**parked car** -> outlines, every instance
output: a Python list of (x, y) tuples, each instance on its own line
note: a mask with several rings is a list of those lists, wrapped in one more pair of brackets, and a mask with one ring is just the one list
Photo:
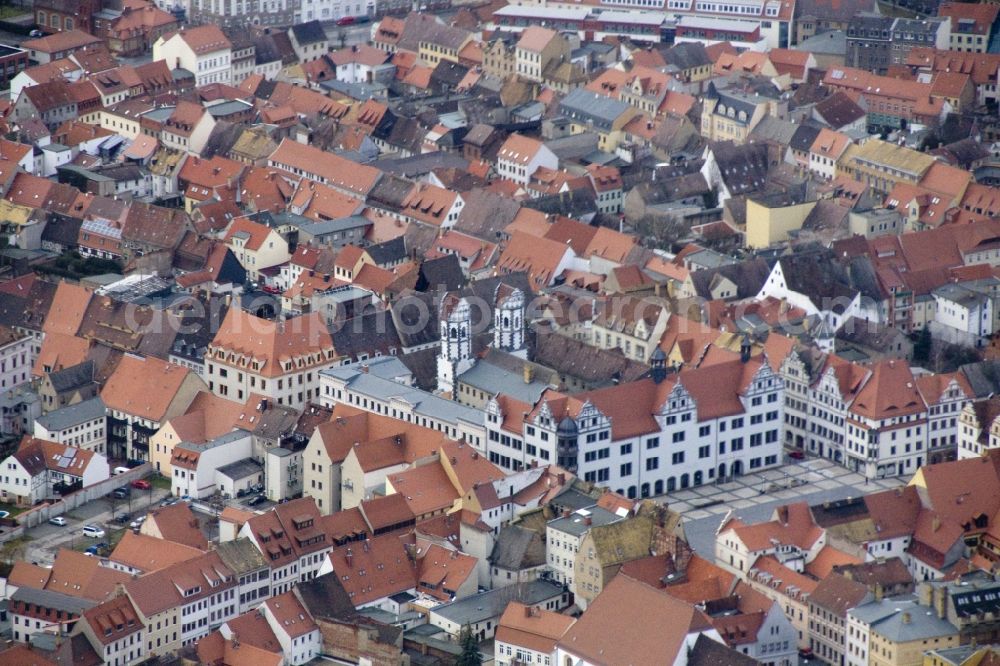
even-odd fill
[(130, 490), (128, 486), (122, 486), (114, 490), (112, 494), (115, 499), (127, 499), (130, 494)]
[(122, 466), (117, 466), (119, 467), (115, 467), (113, 471), (113, 475), (116, 475), (124, 473), (130, 471), (130, 468)]
[(186, 494), (182, 496), (181, 495), (180, 501), (189, 503), (193, 501), (194, 498), (191, 496)]
[(88, 524), (83, 527), (83, 535), (92, 538), (103, 538), (106, 534), (104, 529), (96, 525), (92, 524)]
[(160, 502), (160, 506), (163, 507), (171, 506), (179, 502), (179, 498), (175, 497), (167, 497)]
[(129, 518), (128, 514), (123, 513), (116, 516), (114, 520), (120, 524), (125, 524), (129, 522)]
[(129, 525), (131, 529), (139, 529), (146, 519), (145, 514), (132, 521)]
[(55, 516), (50, 518), (48, 522), (53, 525), (60, 526), (65, 526), (69, 523), (64, 517), (60, 516)]
[(347, 26), (351, 25), (355, 23), (355, 17), (351, 16), (346, 16), (337, 20), (336, 24), (339, 26)]
[(151, 488), (151, 484), (149, 481), (142, 479), (138, 479), (131, 482), (132, 488), (143, 490), (148, 490)]
[(805, 455), (804, 451), (797, 449), (788, 452), (788, 457), (793, 459), (800, 460), (804, 459)]
[(39, 38), (43, 36), (42, 30), (34, 29), (29, 32), (29, 37), (32, 38)]
[(259, 505), (267, 501), (265, 496), (261, 495), (255, 495), (246, 501), (246, 505), (251, 507)]

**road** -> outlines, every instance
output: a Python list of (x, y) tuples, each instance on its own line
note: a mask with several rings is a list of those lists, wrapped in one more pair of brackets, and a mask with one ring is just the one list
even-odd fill
[[(74, 548), (83, 543), (96, 543), (108, 540), (112, 531), (128, 529), (127, 524), (123, 525), (113, 522), (114, 514), (128, 513), (131, 520), (145, 513), (148, 508), (158, 506), (159, 501), (168, 495), (168, 491), (154, 488), (149, 491), (133, 490), (130, 500), (117, 500), (113, 502), (106, 497), (84, 504), (66, 515), (68, 526), (58, 526), (46, 523), (27, 530), (27, 535), (32, 539), (28, 542), (25, 560), (42, 565), (51, 565), (58, 550), (63, 547)], [(91, 539), (82, 535), (81, 531), (84, 524), (95, 524), (104, 528), (109, 535), (101, 539)]]
[[(700, 555), (713, 561), (715, 533), (725, 515), (731, 510), (741, 519), (750, 522), (758, 522), (768, 520), (776, 507), (787, 503), (804, 501), (811, 505), (859, 496), (905, 485), (905, 479), (882, 479), (866, 483), (863, 477), (825, 459), (812, 458), (802, 461), (794, 461), (779, 468), (747, 474), (730, 483), (719, 485), (708, 485), (676, 492), (658, 499), (684, 515), (684, 531), (689, 544)], [(761, 494), (761, 490), (773, 483), (785, 489)]]

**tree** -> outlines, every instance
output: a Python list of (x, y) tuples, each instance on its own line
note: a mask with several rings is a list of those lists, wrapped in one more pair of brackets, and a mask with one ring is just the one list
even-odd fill
[(462, 629), (459, 641), (462, 651), (455, 663), (455, 666), (481, 666), (483, 662), (478, 644), (469, 625), (465, 625)]
[(926, 325), (917, 335), (913, 348), (913, 356), (915, 361), (920, 362), (927, 362), (930, 358), (932, 347), (932, 337), (929, 329)]

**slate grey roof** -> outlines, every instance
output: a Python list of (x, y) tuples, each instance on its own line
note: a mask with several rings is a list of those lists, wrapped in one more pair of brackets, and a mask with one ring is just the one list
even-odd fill
[(437, 606), (430, 612), (461, 626), (483, 622), (492, 618), (499, 618), (511, 601), (518, 601), (526, 605), (532, 606), (565, 594), (562, 586), (547, 580), (535, 580), (535, 581), (508, 586), (469, 596), (454, 602)]
[(959, 371), (964, 374), (970, 385), (976, 398), (985, 398), (993, 394), (1000, 394), (1000, 361), (984, 361), (960, 366)]
[(79, 615), (85, 611), (97, 605), (96, 601), (78, 597), (72, 596), (51, 590), (43, 590), (21, 586), (11, 597), (12, 600), (24, 602), (28, 604), (36, 604), (42, 607), (64, 611)]
[(799, 127), (798, 124), (776, 118), (769, 115), (761, 119), (757, 126), (751, 131), (749, 136), (752, 141), (770, 141), (783, 146), (788, 146)]
[(93, 361), (89, 360), (73, 366), (56, 371), (49, 374), (49, 380), (52, 385), (54, 390), (60, 393), (80, 388), (95, 381), (95, 365)]
[(546, 564), (546, 553), (544, 540), (539, 532), (516, 525), (507, 525), (501, 529), (496, 538), (489, 560), (492, 566), (512, 571), (518, 571)]
[(563, 98), (559, 106), (559, 112), (571, 119), (579, 122), (590, 123), (602, 129), (610, 129), (614, 121), (632, 108), (627, 103), (580, 88), (576, 88)]
[(760, 190), (766, 182), (769, 166), (766, 146), (762, 144), (752, 144), (736, 145), (730, 141), (710, 143), (710, 149), (714, 156), (721, 176), (731, 194), (742, 194)]
[(342, 218), (313, 222), (299, 226), (302, 231), (313, 236), (321, 236), (345, 231), (351, 229), (370, 226), (372, 222), (361, 215)]
[(96, 420), (106, 416), (105, 405), (100, 397), (96, 397), (50, 412), (35, 419), (36, 423), (40, 425), (50, 432), (58, 432), (69, 428)]
[(327, 36), (319, 20), (314, 20), (292, 26), (291, 31), (299, 45), (305, 45), (321, 43), (327, 41)]
[(404, 158), (397, 158), (378, 160), (372, 164), (385, 172), (408, 178), (416, 178), (428, 174), (434, 169), (453, 168), (464, 170), (468, 168), (470, 162), (460, 154), (441, 151), (423, 153)]
[(834, 260), (832, 252), (824, 249), (811, 249), (784, 256), (779, 259), (786, 285), (789, 290), (803, 294), (811, 300), (818, 309), (827, 309), (833, 303), (833, 311), (838, 313), (843, 311), (848, 301), (854, 298), (858, 291), (850, 285), (846, 270)]
[(417, 282), (415, 287), (417, 291), (438, 291), (443, 290), (448, 291), (457, 289), (466, 282), (456, 254), (448, 254), (442, 257), (428, 260), (421, 263)]
[(820, 128), (810, 124), (800, 124), (793, 135), (789, 145), (792, 150), (808, 153), (817, 136), (820, 134)]
[(520, 208), (520, 204), (511, 198), (480, 189), (476, 189), (464, 194), (465, 205), (454, 227), (457, 230), (491, 242), (496, 242), (502, 230), (514, 220)]
[(530, 383), (525, 383), (523, 372), (507, 369), (490, 363), (485, 359), (479, 359), (472, 367), (457, 378), (458, 382), (470, 385), (490, 395), (498, 394), (505, 395), (530, 404), (534, 404), (545, 390), (550, 387), (550, 383), (533, 379)]
[(394, 239), (366, 247), (365, 251), (373, 260), (378, 265), (384, 267), (397, 262), (404, 260), (407, 255), (404, 238), (401, 236)]
[[(410, 404), (415, 414), (423, 414), (438, 420), (449, 423), (467, 422), (479, 426), (482, 422), (482, 412), (451, 400), (404, 385), (390, 379), (383, 378), (372, 372), (363, 372), (360, 367), (353, 365), (323, 370), (321, 374), (346, 382), (351, 390), (381, 401), (387, 401), (391, 399), (401, 399)], [(369, 369), (385, 361), (381, 359), (374, 359), (368, 362)]]
[(895, 643), (904, 643), (953, 635), (958, 634), (958, 629), (945, 619), (939, 618), (933, 608), (919, 605), (915, 596), (884, 599), (861, 605), (849, 611), (849, 613), (871, 627), (872, 631)]
[(722, 275), (734, 283), (737, 287), (736, 299), (752, 298), (761, 290), (770, 273), (770, 268), (764, 259), (758, 257), (733, 264), (722, 265), (715, 268), (709, 268), (693, 271), (690, 275), (696, 292), (699, 297), (712, 299), (710, 290), (713, 282), (717, 275)]
[(225, 476), (234, 481), (238, 481), (252, 476), (256, 474), (262, 474), (263, 470), (262, 466), (251, 458), (246, 458), (217, 468), (217, 472)]
[(687, 666), (754, 666), (760, 663), (753, 658), (708, 637), (704, 634), (699, 634), (694, 646), (689, 652), (687, 658)]
[(333, 345), (339, 355), (351, 359), (358, 359), (363, 355), (374, 357), (377, 353), (383, 355), (392, 354), (403, 346), (397, 334), (395, 324), (389, 312), (383, 310), (347, 319), (330, 331)]
[(660, 50), (661, 55), (668, 65), (672, 65), (682, 70), (713, 64), (712, 60), (708, 54), (703, 44), (699, 42), (683, 42), (685, 43), (675, 44), (669, 48)]

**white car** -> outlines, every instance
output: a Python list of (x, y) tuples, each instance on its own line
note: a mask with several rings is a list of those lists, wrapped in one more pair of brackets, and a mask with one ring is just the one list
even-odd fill
[(50, 518), (48, 522), (53, 525), (60, 526), (65, 526), (68, 524), (66, 519), (61, 516), (55, 516)]
[(139, 529), (145, 520), (147, 516), (143, 515), (132, 521), (129, 525), (131, 529)]
[(82, 531), (83, 535), (92, 538), (101, 538), (105, 536), (105, 531), (97, 525), (89, 524), (85, 525)]

